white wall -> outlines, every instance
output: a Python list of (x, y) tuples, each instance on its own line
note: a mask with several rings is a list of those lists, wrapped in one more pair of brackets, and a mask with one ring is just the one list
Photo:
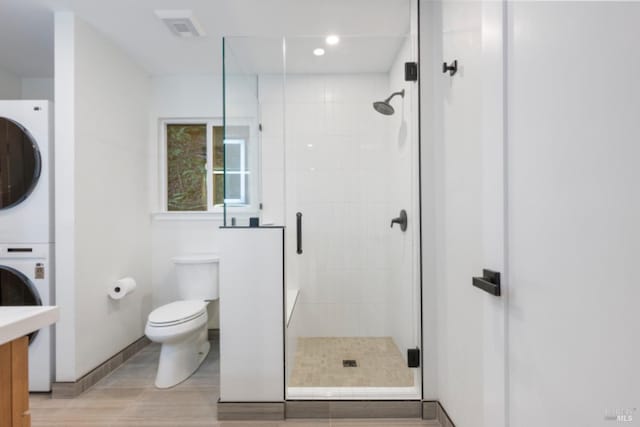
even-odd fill
[[(161, 165), (167, 160), (162, 158), (162, 136), (161, 121), (167, 119), (223, 119), (223, 81), (221, 75), (207, 74), (198, 75), (156, 76), (151, 79), (151, 102), (149, 122), (149, 159), (150, 169), (149, 178), (152, 218), (151, 244), (153, 295), (153, 308), (178, 300), (177, 280), (171, 259), (176, 256), (191, 253), (219, 253), (221, 249), (219, 239), (219, 229), (223, 224), (223, 213), (167, 213), (163, 200), (163, 171)], [(235, 117), (241, 120), (251, 119), (255, 123), (257, 112), (256, 106), (257, 98), (255, 88), (248, 85), (246, 79), (227, 76), (227, 124), (232, 123)], [(208, 306), (209, 328), (219, 328), (218, 302), (214, 301)], [(258, 149), (257, 136), (252, 129), (252, 139), (257, 143), (250, 148)]]
[(21, 99), (21, 85), (20, 78), (9, 72), (2, 69), (0, 69), (0, 99)]
[(220, 278), (221, 324), (220, 349), (220, 400), (226, 402), (276, 402), (282, 400), (284, 378), (283, 353), (284, 335), (282, 319), (284, 294), (283, 287), (284, 265), (282, 261), (284, 229), (280, 228), (251, 229), (247, 228), (228, 228), (220, 231), (220, 239), (224, 249), (221, 253)]
[[(388, 138), (390, 131), (384, 117), (374, 112), (370, 101), (388, 96), (388, 77), (384, 74), (355, 74), (351, 75), (287, 75), (286, 87), (287, 225), (287, 266), (292, 269), (287, 276), (288, 287), (299, 288), (300, 294), (294, 318), (304, 336), (389, 336), (385, 295), (387, 279), (390, 275), (386, 248), (379, 244), (390, 231), (387, 223), (391, 216), (387, 198), (389, 183), (380, 172), (390, 149)], [(295, 213), (303, 212), (303, 255), (296, 254)]]
[[(482, 2), (460, 1), (423, 2), (421, 6), (422, 135), (423, 245), (424, 289), (423, 326), (425, 354), (425, 364), (434, 364), (436, 369), (425, 370), (425, 397), (439, 400), (457, 426), (481, 426), (484, 415), (483, 341), (483, 293), (471, 287), (471, 278), (481, 272), (483, 265), (482, 226), (482, 139), (481, 44)], [(451, 62), (456, 58), (461, 66), (454, 78), (438, 72), (443, 61)]]
[[(640, 252), (637, 222), (640, 206), (636, 191), (640, 104), (635, 81), (640, 66), (633, 41), (638, 39), (639, 4), (629, 3), (579, 2), (514, 2), (508, 4), (507, 133), (507, 234), (508, 264), (506, 281), (508, 304), (507, 332), (507, 424), (515, 427), (552, 426), (607, 426), (619, 415), (631, 416), (637, 424), (640, 375), (637, 364), (640, 353), (636, 327), (640, 322), (635, 306), (640, 297), (634, 278), (635, 257)], [(493, 220), (482, 216), (483, 163), (488, 158), (482, 138), (493, 124), (481, 121), (493, 116), (486, 109), (500, 92), (483, 92), (486, 76), (483, 69), (496, 53), (485, 49), (496, 35), (487, 32), (483, 2), (422, 2), (423, 124), (423, 162), (423, 190), (434, 189), (435, 277), (438, 384), (434, 394), (458, 426), (498, 425), (482, 423), (491, 408), (482, 404), (493, 378), (485, 376), (487, 352), (482, 353), (483, 335), (504, 325), (487, 323), (484, 294), (470, 292), (470, 278), (484, 266), (481, 224)], [(425, 65), (436, 65), (457, 58), (461, 67), (454, 78), (425, 73)], [(612, 76), (610, 63), (619, 64), (618, 74)], [(563, 73), (548, 64), (565, 63)], [(433, 175), (425, 175), (428, 165), (433, 165)]]
[(54, 78), (22, 78), (0, 68), (0, 99), (36, 99), (41, 100), (43, 99), (53, 101), (54, 97)]
[(52, 101), (54, 100), (54, 78), (21, 78), (21, 95), (22, 99), (44, 99)]
[[(195, 75), (165, 76), (153, 77), (151, 81), (151, 110), (149, 122), (149, 149), (151, 201), (151, 208), (153, 214), (151, 239), (153, 296), (153, 308), (178, 300), (177, 281), (171, 257), (189, 253), (219, 253), (221, 249), (219, 241), (219, 227), (223, 225), (222, 213), (213, 213), (177, 214), (173, 213), (157, 214), (164, 211), (162, 192), (163, 188), (162, 182), (164, 178), (161, 165), (166, 160), (161, 158), (161, 120), (166, 119), (222, 119), (223, 114), (222, 75)], [(219, 328), (218, 309), (218, 301), (209, 304), (209, 328)]]
[[(510, 266), (509, 323), (510, 405), (511, 427), (640, 425), (640, 392), (640, 317), (637, 267), (640, 250), (640, 195), (638, 191), (640, 147), (640, 85), (640, 58), (637, 54), (637, 41), (640, 37), (640, 4), (631, 2), (515, 2), (509, 5), (511, 33), (509, 41), (508, 97), (509, 113), (508, 199)], [(606, 412), (622, 415), (626, 409), (634, 420), (628, 423), (604, 420)], [(561, 70), (549, 64), (562, 64)]]
[[(56, 299), (62, 310), (61, 321), (57, 326), (57, 381), (74, 381), (143, 335), (147, 316), (151, 308), (150, 218), (148, 212), (148, 142), (149, 78), (144, 71), (106, 38), (71, 13), (56, 13), (56, 31), (56, 210), (57, 239), (56, 258)], [(107, 287), (115, 280), (124, 276), (133, 276), (138, 282), (137, 291), (119, 302), (107, 298)]]

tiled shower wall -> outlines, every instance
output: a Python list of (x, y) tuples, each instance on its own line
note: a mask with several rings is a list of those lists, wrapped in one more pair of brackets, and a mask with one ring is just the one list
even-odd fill
[(287, 76), (286, 93), (287, 224), (295, 224), (295, 212), (303, 213), (303, 255), (295, 254), (295, 228), (289, 227), (288, 261), (289, 265), (288, 287), (301, 289), (294, 320), (302, 336), (385, 336), (390, 334), (386, 290), (392, 274), (386, 241), (391, 233), (389, 222), (394, 210), (390, 204), (391, 186), (388, 162), (391, 154), (389, 118), (376, 113), (371, 102), (389, 96), (389, 83), (387, 74), (356, 74), (346, 75)]
[[(390, 73), (334, 75), (288, 75), (284, 84), (282, 76), (261, 76), (260, 93), (262, 132), (263, 221), (287, 224), (286, 251), (287, 287), (300, 289), (299, 299), (288, 329), (288, 351), (295, 352), (295, 336), (391, 336), (402, 351), (416, 344), (418, 322), (411, 317), (416, 314), (414, 259), (415, 234), (417, 198), (411, 198), (418, 180), (411, 180), (418, 169), (411, 164), (415, 159), (410, 98), (394, 98), (395, 116), (383, 116), (373, 110), (372, 103), (408, 86), (397, 72), (403, 52)], [(403, 207), (409, 213), (410, 227), (406, 234), (390, 227), (390, 221)], [(296, 254), (295, 212), (303, 212), (303, 255)]]

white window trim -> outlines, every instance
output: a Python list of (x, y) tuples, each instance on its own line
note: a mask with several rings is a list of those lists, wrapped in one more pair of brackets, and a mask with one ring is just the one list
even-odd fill
[[(223, 118), (195, 118), (191, 117), (182, 119), (178, 118), (165, 118), (159, 119), (158, 127), (159, 141), (158, 159), (159, 169), (159, 197), (160, 205), (158, 210), (152, 213), (152, 218), (160, 220), (219, 220), (223, 218), (224, 210), (223, 205), (213, 205), (213, 159), (211, 155), (213, 148), (213, 133), (209, 130), (215, 126), (223, 126)], [(207, 163), (207, 211), (168, 211), (168, 202), (167, 173), (168, 169), (167, 146), (167, 138), (166, 126), (171, 124), (195, 124), (206, 125)], [(257, 183), (253, 183), (251, 187), (252, 195), (250, 204), (246, 206), (231, 206), (226, 209), (236, 215), (242, 215), (258, 214), (259, 210)], [(234, 124), (234, 126), (241, 126), (245, 125), (250, 128), (250, 137), (254, 136), (251, 126), (254, 121), (248, 118), (241, 124)], [(251, 164), (247, 163), (247, 174), (251, 175)], [(257, 151), (258, 141), (251, 141)]]

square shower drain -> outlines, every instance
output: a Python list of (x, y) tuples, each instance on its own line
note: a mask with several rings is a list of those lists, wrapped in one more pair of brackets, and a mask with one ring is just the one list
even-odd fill
[(343, 360), (343, 367), (347, 368), (348, 367), (356, 367), (358, 366), (356, 360)]

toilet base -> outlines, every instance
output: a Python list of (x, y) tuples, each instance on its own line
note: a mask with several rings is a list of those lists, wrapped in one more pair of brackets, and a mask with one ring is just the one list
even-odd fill
[(191, 376), (199, 367), (207, 355), (210, 349), (210, 344), (207, 339), (206, 323), (202, 328), (191, 336), (182, 341), (175, 343), (162, 343), (157, 374), (155, 382), (155, 386), (162, 389), (172, 387), (182, 382)]

